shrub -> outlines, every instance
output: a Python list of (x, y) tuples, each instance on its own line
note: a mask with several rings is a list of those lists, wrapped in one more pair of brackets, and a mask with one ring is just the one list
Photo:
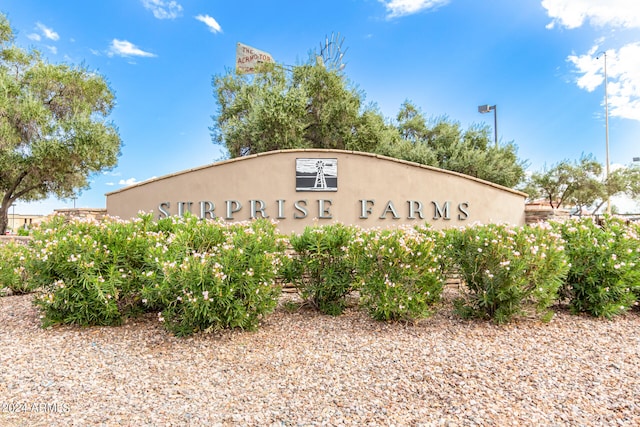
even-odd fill
[[(631, 273), (632, 277), (630, 280), (631, 284), (631, 289), (635, 297), (635, 303), (634, 303), (636, 307), (640, 306), (640, 262), (637, 261), (637, 257), (635, 262), (634, 260), (633, 272)], [(640, 246), (640, 221), (629, 222), (630, 234), (635, 236), (636, 242)]]
[(570, 308), (575, 313), (583, 312), (594, 316), (610, 318), (628, 310), (636, 298), (633, 291), (639, 287), (640, 275), (638, 260), (640, 256), (640, 242), (635, 229), (625, 225), (623, 221), (613, 218), (605, 218), (600, 227), (590, 218), (581, 218), (553, 224), (561, 233), (566, 242), (566, 249), (571, 266), (562, 294), (569, 299)]
[(439, 300), (445, 281), (442, 245), (444, 241), (442, 232), (433, 231), (425, 226), (415, 228), (399, 227), (394, 229), (361, 231), (354, 239), (353, 255), (357, 260), (357, 273), (362, 304), (376, 320), (389, 320), (412, 321), (431, 315), (434, 304)]
[(299, 235), (293, 234), (290, 238), (290, 244), (296, 253), (293, 257), (289, 258), (283, 270), (284, 279), (296, 286), (303, 299), (309, 302), (325, 314), (338, 315), (342, 313), (345, 307), (347, 294), (352, 291), (354, 278), (354, 267), (352, 259), (349, 255), (349, 246), (356, 229), (340, 224), (306, 227), (303, 233)]
[(27, 280), (27, 272), (24, 266), (30, 256), (29, 249), (26, 245), (11, 241), (4, 244), (0, 244), (0, 289), (4, 288), (8, 288), (15, 294), (31, 293), (32, 289)]
[(200, 331), (207, 331), (228, 328), (255, 329), (260, 320), (275, 309), (281, 290), (274, 282), (280, 267), (285, 242), (277, 234), (273, 223), (262, 219), (247, 223), (227, 224), (211, 220), (198, 220), (194, 217), (187, 217), (175, 226), (174, 232), (165, 243), (159, 243), (152, 248), (148, 256), (148, 274), (154, 277), (154, 281), (145, 285), (142, 291), (143, 303), (150, 309), (161, 309), (157, 316), (167, 329), (180, 336), (188, 335)]
[(453, 229), (448, 232), (452, 257), (458, 268), (463, 284), (463, 295), (454, 301), (456, 310), (461, 316), (491, 319), (498, 323), (510, 322), (515, 316), (528, 314), (532, 312), (543, 313), (542, 320), (550, 320), (553, 312), (545, 310), (557, 299), (557, 292), (568, 269), (568, 265), (560, 235), (544, 225), (523, 227), (496, 224), (476, 225), (462, 229)]
[(33, 255), (27, 267), (31, 286), (43, 289), (34, 301), (43, 311), (43, 325), (64, 324), (95, 325), (116, 325), (121, 323), (125, 317), (139, 313), (142, 309), (140, 292), (146, 281), (151, 280), (143, 269), (149, 246), (164, 239), (164, 234), (155, 232), (151, 215), (140, 215), (136, 220), (124, 221), (113, 218), (106, 218), (99, 222), (78, 219), (67, 222), (59, 215), (33, 230)]
[(99, 222), (82, 220), (65, 221), (64, 217), (55, 217), (34, 231), (33, 254), (28, 264), (31, 285), (43, 289), (34, 301), (43, 311), (43, 325), (70, 323), (82, 325), (118, 325), (124, 318), (146, 311), (158, 311), (167, 328), (181, 336), (200, 330), (228, 327), (253, 328), (263, 316), (275, 307), (280, 289), (272, 284), (280, 262), (283, 244), (272, 223), (262, 220), (247, 224), (224, 224), (212, 221), (201, 221), (192, 216), (181, 218), (173, 217), (154, 222), (151, 214), (141, 214), (130, 222), (108, 217)]

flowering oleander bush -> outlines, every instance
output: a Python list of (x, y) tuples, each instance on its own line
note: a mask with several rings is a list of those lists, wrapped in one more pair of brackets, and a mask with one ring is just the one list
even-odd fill
[[(634, 303), (636, 307), (640, 307), (640, 262), (636, 261), (634, 267), (634, 274), (633, 272), (634, 279), (631, 280), (631, 289), (635, 296), (636, 301)], [(635, 222), (631, 222), (629, 225), (631, 233), (636, 236), (638, 245), (640, 245), (640, 220)]]
[(580, 218), (552, 224), (560, 232), (566, 242), (566, 249), (571, 266), (562, 294), (569, 299), (572, 312), (584, 312), (594, 316), (610, 318), (626, 311), (632, 306), (636, 297), (632, 290), (638, 289), (640, 280), (640, 242), (636, 227), (627, 225), (621, 220), (614, 218), (605, 218), (600, 227), (590, 218)]
[(288, 241), (296, 254), (288, 259), (283, 269), (283, 276), (286, 281), (295, 285), (304, 300), (308, 301), (325, 314), (336, 315), (341, 314), (345, 307), (347, 294), (353, 290), (354, 274), (354, 268), (353, 259), (350, 255), (350, 244), (356, 229), (339, 223), (333, 225), (306, 227), (303, 233), (299, 235), (293, 234)]
[(66, 222), (64, 217), (57, 216), (33, 230), (32, 255), (27, 265), (30, 285), (41, 290), (34, 302), (43, 310), (43, 326), (57, 324), (102, 325), (116, 325), (121, 323), (125, 317), (135, 314), (143, 310), (140, 294), (142, 287), (150, 278), (143, 273), (149, 246), (165, 238), (164, 234), (156, 232), (151, 215), (141, 215), (133, 221), (123, 221), (113, 218), (105, 218), (99, 222), (91, 220), (74, 220)]
[(274, 223), (262, 220), (247, 224), (225, 224), (215, 221), (201, 221), (192, 216), (181, 218), (172, 217), (153, 222), (152, 214), (141, 214), (131, 222), (108, 218), (99, 221), (73, 220), (67, 223), (63, 217), (56, 217), (34, 230), (33, 251), (27, 267), (30, 285), (42, 289), (34, 302), (43, 310), (43, 325), (66, 323), (85, 325), (118, 325), (125, 317), (148, 311), (156, 311), (169, 330), (182, 335), (205, 329), (230, 327), (253, 328), (261, 318), (275, 307), (280, 290), (273, 282), (280, 265), (284, 242), (276, 233)]
[(7, 287), (15, 294), (30, 293), (32, 289), (27, 280), (27, 272), (24, 266), (30, 257), (30, 252), (28, 247), (23, 244), (15, 242), (8, 242), (5, 244), (0, 245), (0, 289)]
[(180, 336), (188, 335), (195, 332), (229, 328), (253, 329), (257, 327), (261, 319), (275, 309), (282, 288), (274, 282), (280, 268), (286, 243), (276, 232), (275, 226), (272, 222), (262, 219), (247, 223), (230, 224), (209, 220), (205, 221), (192, 217), (186, 217), (165, 242), (159, 242), (149, 251), (146, 275), (153, 279), (142, 288), (143, 303), (150, 309), (159, 309), (158, 318), (169, 330)]
[(538, 225), (522, 227), (494, 224), (488, 225), (476, 225), (462, 229), (453, 229), (448, 232), (451, 255), (457, 265), (462, 280), (464, 284), (463, 295), (454, 302), (457, 312), (464, 317), (490, 318), (499, 323), (507, 322), (519, 315), (528, 314), (533, 311), (543, 314), (543, 320), (550, 319), (553, 313), (545, 310), (556, 300), (558, 291), (569, 267), (564, 251), (564, 243), (559, 234), (546, 225)]
[(444, 234), (424, 226), (414, 227), (399, 227), (394, 229), (361, 231), (355, 236), (351, 255), (357, 260), (356, 268), (362, 304), (376, 320), (388, 320), (412, 321), (431, 315), (434, 304), (439, 300), (446, 279), (445, 274), (443, 251)]
[[(440, 232), (425, 226), (366, 231), (340, 224), (307, 228), (300, 236), (292, 235), (289, 240), (277, 234), (275, 224), (265, 219), (232, 224), (214, 220), (200, 220), (190, 215), (153, 220), (152, 214), (141, 214), (131, 222), (112, 218), (97, 221), (77, 220), (67, 221), (59, 215), (35, 228), (30, 246), (9, 243), (0, 247), (0, 287), (8, 287), (17, 293), (38, 289), (34, 302), (42, 309), (43, 326), (62, 323), (85, 325), (116, 325), (137, 313), (154, 312), (167, 329), (178, 335), (225, 328), (253, 329), (276, 307), (281, 288), (276, 279), (281, 276), (298, 287), (302, 296), (327, 314), (339, 314), (345, 308), (345, 296), (353, 290), (359, 291), (361, 305), (376, 319), (411, 321), (430, 315), (440, 297), (447, 272), (455, 267), (462, 279), (462, 295), (453, 303), (460, 315), (489, 318), (501, 323), (534, 310), (547, 320), (553, 313), (547, 309), (559, 296), (567, 298), (573, 311), (608, 317), (628, 310), (640, 292), (640, 225), (626, 225), (621, 221), (607, 218), (599, 228), (590, 218), (536, 226), (479, 225)], [(289, 245), (298, 253), (292, 256), (284, 256)]]

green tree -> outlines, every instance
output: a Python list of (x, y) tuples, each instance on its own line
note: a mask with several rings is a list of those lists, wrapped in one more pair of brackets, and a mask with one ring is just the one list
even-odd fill
[[(215, 75), (212, 83), (219, 108), (217, 114), (213, 116), (214, 124), (210, 129), (213, 142), (226, 148), (228, 155), (233, 158), (267, 151), (298, 148), (340, 149), (375, 153), (459, 172), (512, 188), (523, 180), (525, 163), (517, 159), (517, 150), (513, 142), (496, 147), (491, 143), (488, 127), (473, 126), (464, 132), (459, 124), (443, 117), (429, 124), (417, 107), (409, 102), (403, 104), (397, 116), (396, 124), (388, 123), (373, 104), (364, 105), (364, 95), (349, 84), (342, 72), (342, 52), (336, 60), (326, 61), (314, 52), (307, 64), (286, 69), (273, 63), (262, 64), (254, 75), (240, 75), (231, 70), (222, 75)], [(334, 65), (324, 67), (324, 61)], [(324, 46), (332, 45), (327, 39)]]
[(62, 198), (70, 197), (78, 191), (87, 187), (90, 174), (110, 168), (116, 165), (121, 143), (117, 130), (106, 118), (114, 106), (114, 96), (103, 77), (82, 67), (59, 64), (51, 64), (42, 59), (39, 51), (27, 51), (15, 46), (13, 32), (6, 16), (0, 13), (0, 233), (4, 233), (8, 223), (7, 213), (15, 200), (32, 201), (40, 200), (52, 195)]
[(219, 109), (218, 114), (213, 117), (215, 125), (210, 128), (213, 141), (225, 147), (231, 158), (280, 149), (305, 148), (340, 149), (362, 151), (373, 151), (378, 144), (387, 138), (393, 137), (394, 133), (373, 106), (363, 106), (363, 95), (349, 86), (339, 70), (328, 69), (311, 61), (307, 65), (295, 66), (290, 71), (273, 64), (263, 64), (255, 75), (240, 75), (232, 71), (213, 77), (213, 86)]
[(604, 182), (604, 193), (601, 199), (595, 201), (593, 212), (597, 212), (606, 202), (608, 198), (621, 194), (625, 194), (634, 199), (640, 199), (640, 167), (636, 166), (631, 166), (629, 167), (623, 167), (612, 171)]
[[(588, 187), (601, 189), (597, 185), (597, 176), (601, 173), (602, 169), (601, 165), (594, 159), (590, 156), (582, 156), (578, 162), (571, 162), (568, 160), (564, 160), (541, 172), (536, 172), (532, 174), (524, 190), (529, 194), (531, 198), (542, 197), (548, 201), (551, 207), (555, 209), (567, 204), (573, 195), (582, 188), (584, 187), (583, 194), (579, 197), (584, 200)], [(601, 194), (590, 197), (594, 200)]]
[(640, 199), (640, 166), (634, 164), (633, 166), (626, 168), (616, 170), (614, 173), (619, 173), (623, 176), (622, 180), (623, 184), (622, 187), (622, 191), (626, 194), (635, 199)]
[(578, 161), (572, 162), (568, 160), (564, 160), (556, 164), (549, 169), (542, 172), (533, 173), (523, 191), (529, 194), (530, 198), (543, 197), (549, 202), (552, 208), (567, 206), (575, 207), (580, 214), (585, 207), (591, 207), (594, 214), (602, 207), (608, 198), (621, 193), (626, 193), (633, 197), (638, 197), (638, 184), (640, 177), (640, 171), (636, 168), (624, 168), (611, 172), (606, 180), (602, 178), (603, 166), (591, 155), (583, 155)]
[(405, 101), (396, 117), (398, 130), (402, 139), (400, 151), (386, 148), (386, 151), (406, 160), (414, 161), (465, 174), (509, 187), (514, 187), (523, 180), (526, 162), (520, 161), (517, 156), (517, 149), (512, 142), (496, 147), (491, 143), (489, 129), (485, 126), (472, 126), (464, 131), (459, 123), (449, 120), (446, 116), (432, 120), (430, 124), (419, 109), (409, 101)]

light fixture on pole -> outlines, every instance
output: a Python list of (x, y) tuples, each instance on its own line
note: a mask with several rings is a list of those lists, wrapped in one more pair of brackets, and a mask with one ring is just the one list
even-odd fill
[(491, 111), (495, 112), (494, 113), (494, 131), (495, 147), (498, 148), (498, 139), (497, 118), (497, 105), (489, 106), (491, 105), (480, 105), (482, 106), (478, 106), (478, 112), (481, 113), (488, 113)]
[[(606, 170), (605, 180), (608, 180), (609, 175), (610, 171), (609, 148), (609, 132), (608, 119), (609, 115), (608, 110), (608, 95), (607, 88), (608, 84), (607, 67), (607, 55), (606, 51), (601, 51), (595, 59), (600, 59), (601, 56), (604, 56), (604, 80), (605, 102), (605, 124), (606, 146), (606, 159), (605, 172)], [(611, 215), (611, 207), (610, 198), (608, 195), (607, 201), (607, 205), (606, 210), (607, 214)]]

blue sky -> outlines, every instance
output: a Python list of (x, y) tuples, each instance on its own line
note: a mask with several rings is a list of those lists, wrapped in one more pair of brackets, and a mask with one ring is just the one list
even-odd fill
[[(110, 119), (117, 125), (124, 146), (116, 169), (93, 177), (90, 189), (82, 192), (74, 203), (79, 207), (104, 207), (106, 193), (143, 180), (211, 163), (223, 154), (210, 138), (211, 115), (217, 111), (211, 84), (212, 76), (234, 68), (237, 41), (270, 53), (278, 64), (295, 65), (307, 60), (309, 52), (335, 31), (345, 37), (345, 74), (387, 118), (393, 119), (404, 100), (411, 100), (428, 117), (447, 116), (466, 127), (477, 122), (493, 126), (493, 114), (480, 114), (477, 107), (482, 104), (497, 105), (499, 140), (516, 143), (520, 157), (529, 161), (529, 170), (536, 171), (565, 159), (573, 160), (590, 153), (605, 163), (604, 57), (598, 53), (607, 52), (610, 160), (613, 167), (630, 164), (633, 157), (640, 157), (640, 11), (635, 0), (392, 0), (335, 0), (313, 1), (275, 0), (91, 0), (4, 0), (0, 6), (17, 33), (17, 45), (39, 49), (49, 61), (82, 64), (106, 77), (118, 100)], [(16, 212), (48, 214), (55, 208), (73, 208), (73, 200), (53, 200), (35, 204), (17, 203)]]

